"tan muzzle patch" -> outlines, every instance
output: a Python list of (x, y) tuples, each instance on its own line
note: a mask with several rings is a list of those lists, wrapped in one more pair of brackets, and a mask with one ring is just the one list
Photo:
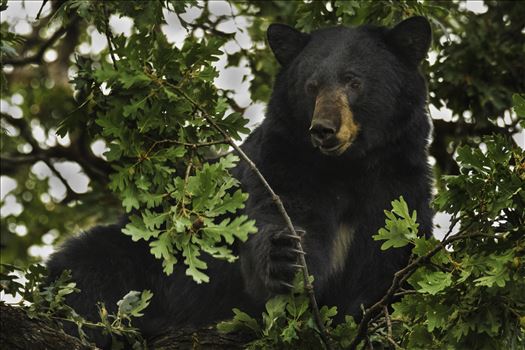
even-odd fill
[(341, 88), (335, 88), (321, 90), (316, 99), (312, 122), (312, 126), (317, 121), (323, 120), (332, 124), (338, 127), (335, 134), (335, 139), (326, 147), (322, 145), (319, 148), (323, 153), (331, 155), (339, 155), (346, 151), (358, 135), (359, 129), (359, 125), (355, 122), (353, 114), (349, 105), (345, 91)]

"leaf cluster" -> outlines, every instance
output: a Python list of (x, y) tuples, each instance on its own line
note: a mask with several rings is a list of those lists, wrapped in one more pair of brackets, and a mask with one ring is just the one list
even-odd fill
[(26, 270), (22, 270), (12, 265), (2, 264), (0, 274), (0, 291), (14, 298), (21, 299), (16, 306), (24, 309), (31, 318), (36, 318), (52, 323), (65, 324), (75, 324), (80, 340), (87, 345), (91, 345), (89, 335), (85, 329), (95, 329), (112, 337), (112, 349), (124, 349), (126, 344), (134, 349), (145, 349), (145, 343), (138, 330), (132, 324), (132, 319), (143, 316), (143, 311), (148, 305), (153, 295), (148, 289), (141, 292), (131, 291), (124, 296), (117, 304), (117, 310), (114, 314), (109, 312), (103, 303), (98, 304), (100, 321), (95, 322), (87, 320), (66, 304), (66, 299), (74, 293), (80, 292), (75, 282), (71, 280), (70, 271), (65, 271), (55, 281), (49, 282), (47, 272), (44, 266), (36, 264), (32, 265)]
[[(233, 309), (234, 315), (232, 320), (219, 323), (217, 327), (220, 332), (228, 333), (238, 331), (242, 331), (253, 334), (257, 339), (247, 345), (247, 349), (266, 349), (270, 348), (289, 349), (318, 349), (324, 345), (309, 305), (309, 300), (304, 291), (304, 282), (302, 276), (299, 272), (294, 279), (294, 289), (287, 295), (280, 295), (272, 298), (266, 303), (262, 318), (258, 320), (238, 309)], [(321, 319), (326, 328), (331, 326), (333, 317), (338, 313), (336, 307), (323, 306), (320, 310)], [(336, 335), (342, 332), (342, 327), (337, 327)], [(313, 283), (313, 277), (310, 278)]]
[[(243, 241), (255, 230), (254, 222), (241, 215), (232, 219), (224, 217), (241, 209), (247, 197), (230, 174), (238, 159), (231, 155), (223, 157), (209, 165), (209, 158), (227, 150), (222, 135), (204, 120), (207, 115), (234, 139), (240, 140), (241, 134), (247, 134), (246, 121), (239, 113), (228, 111), (228, 98), (220, 95), (213, 83), (218, 74), (213, 64), (223, 52), (219, 49), (227, 40), (220, 37), (188, 38), (181, 48), (174, 47), (159, 30), (163, 10), (184, 11), (187, 6), (169, 2), (144, 5), (136, 2), (126, 4), (71, 2), (63, 10), (77, 10), (80, 17), (89, 18), (99, 31), (108, 34), (109, 60), (97, 65), (85, 56), (77, 59), (78, 72), (72, 82), (83, 100), (87, 114), (65, 119), (58, 131), (63, 136), (85, 122), (92, 135), (103, 138), (109, 146), (104, 155), (114, 170), (109, 177), (109, 188), (119, 196), (123, 207), (130, 216), (130, 222), (123, 231), (135, 240), (143, 239), (149, 242), (152, 254), (162, 260), (164, 271), (170, 275), (179, 259), (187, 265), (186, 273), (199, 283), (209, 281), (204, 271), (208, 265), (200, 258), (201, 252), (232, 262), (235, 258), (230, 247), (236, 239)], [(108, 11), (135, 17), (135, 31), (128, 37), (121, 35), (113, 36), (107, 29), (104, 13)]]

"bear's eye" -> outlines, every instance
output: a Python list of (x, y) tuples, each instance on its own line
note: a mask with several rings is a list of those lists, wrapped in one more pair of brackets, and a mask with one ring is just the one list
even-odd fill
[(318, 85), (316, 81), (308, 81), (305, 86), (306, 93), (313, 96), (317, 95), (318, 89)]
[(360, 88), (361, 84), (361, 82), (357, 80), (355, 80), (350, 83), (350, 87), (353, 89), (357, 89)]

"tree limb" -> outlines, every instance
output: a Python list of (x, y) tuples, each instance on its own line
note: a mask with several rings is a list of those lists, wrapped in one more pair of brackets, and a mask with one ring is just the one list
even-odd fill
[(67, 335), (58, 327), (54, 327), (48, 322), (36, 319), (31, 319), (27, 313), (21, 308), (12, 306), (8, 306), (4, 303), (0, 303), (0, 348), (16, 350), (37, 349), (74, 350), (81, 350), (94, 349), (95, 347), (88, 346), (84, 344), (77, 338)]
[(86, 141), (79, 138), (78, 142), (71, 142), (71, 146), (67, 147), (59, 145), (45, 149), (41, 148), (37, 140), (34, 139), (30, 127), (25, 119), (18, 119), (14, 118), (8, 114), (2, 112), (1, 117), (6, 119), (8, 123), (18, 128), (22, 137), (31, 145), (32, 151), (26, 155), (12, 155), (2, 154), (1, 157), (7, 161), (8, 165), (12, 165), (30, 162), (36, 160), (49, 161), (52, 165), (56, 159), (64, 159), (78, 163), (84, 171), (91, 179), (103, 184), (108, 183), (108, 176), (111, 171), (110, 165), (103, 160), (92, 155), (90, 151), (86, 150), (86, 146), (79, 144)]
[[(57, 325), (49, 321), (30, 317), (23, 308), (0, 303), (0, 349), (24, 350), (29, 349), (80, 350), (97, 349), (96, 347), (83, 344), (80, 339), (68, 335)], [(212, 327), (198, 329), (194, 328), (171, 329), (148, 340), (148, 348), (165, 350), (186, 349), (239, 350), (245, 348), (245, 344), (254, 339), (247, 333), (236, 333), (222, 334)]]
[(51, 37), (45, 41), (43, 43), (40, 47), (35, 54), (28, 56), (24, 57), (4, 58), (2, 60), (2, 65), (12, 65), (16, 67), (23, 66), (29, 64), (38, 64), (43, 63), (43, 57), (47, 49), (53, 46), (63, 35), (67, 33), (69, 29), (75, 25), (79, 18), (78, 16), (74, 16), (68, 25), (62, 27), (55, 31)]
[(176, 329), (170, 329), (160, 335), (148, 340), (148, 343), (152, 349), (174, 350), (185, 349), (202, 349), (225, 350), (236, 350), (245, 349), (247, 343), (253, 340), (253, 337), (246, 333), (241, 333), (235, 332), (226, 334), (218, 332), (215, 327), (208, 327), (197, 329), (188, 328)]

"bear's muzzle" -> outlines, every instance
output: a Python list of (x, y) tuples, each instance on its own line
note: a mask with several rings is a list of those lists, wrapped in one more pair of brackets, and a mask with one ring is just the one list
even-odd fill
[(347, 97), (343, 88), (329, 88), (320, 91), (317, 96), (311, 125), (309, 131), (310, 131), (312, 144), (324, 154), (334, 156), (338, 156), (345, 152), (350, 146), (357, 136), (359, 130), (359, 126), (355, 121), (349, 105)]

